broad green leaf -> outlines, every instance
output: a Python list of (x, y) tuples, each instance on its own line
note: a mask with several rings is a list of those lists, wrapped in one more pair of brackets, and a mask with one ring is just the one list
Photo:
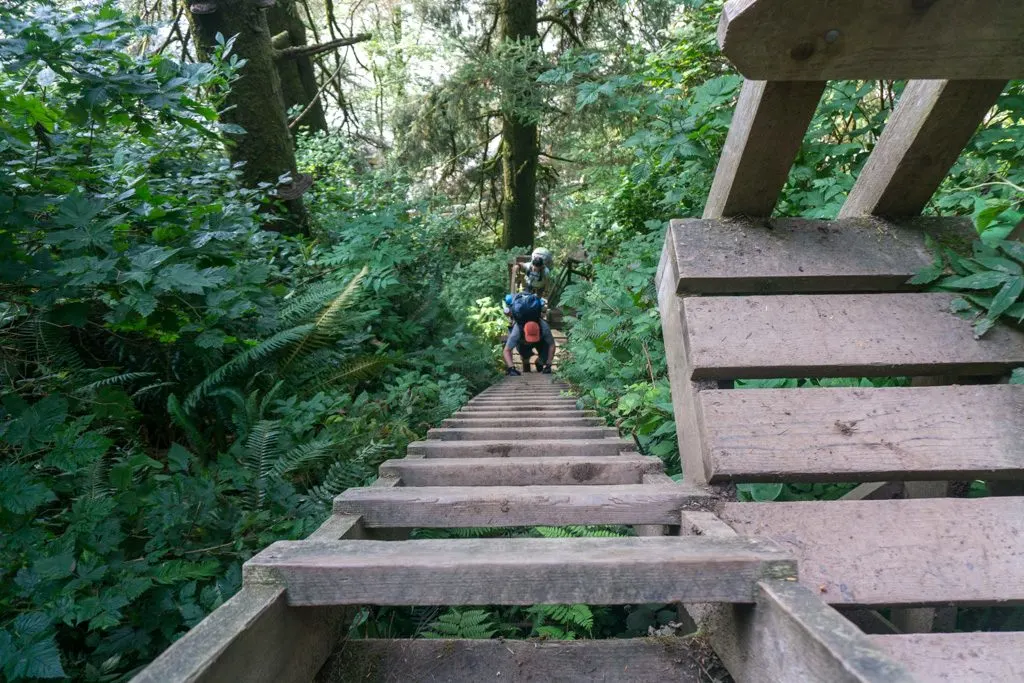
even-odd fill
[(1002, 314), (1012, 305), (1017, 302), (1024, 290), (1024, 277), (1018, 276), (1007, 282), (993, 298), (991, 306), (988, 311), (989, 317), (995, 318)]
[(782, 493), (784, 485), (780, 483), (763, 483), (761, 484), (741, 484), (737, 485), (737, 489), (746, 493), (756, 502), (768, 502), (777, 500)]
[(985, 271), (961, 277), (956, 277), (948, 278), (940, 283), (940, 286), (955, 289), (964, 289), (981, 290), (994, 288), (1000, 286), (1011, 277), (1009, 274), (996, 271)]

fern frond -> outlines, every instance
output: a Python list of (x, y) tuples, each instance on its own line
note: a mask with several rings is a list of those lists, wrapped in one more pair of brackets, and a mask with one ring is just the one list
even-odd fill
[(284, 367), (288, 367), (308, 347), (322, 344), (338, 335), (344, 318), (342, 314), (354, 301), (356, 293), (361, 282), (369, 271), (368, 266), (364, 266), (362, 270), (353, 277), (346, 286), (321, 312), (316, 318), (311, 329), (293, 350), (291, 354), (284, 363)]
[(264, 496), (265, 483), (270, 473), (277, 456), (277, 442), (280, 431), (280, 420), (260, 420), (253, 427), (246, 440), (242, 464), (249, 470), (252, 480), (250, 487), (250, 509), (257, 510), (262, 507)]
[(541, 536), (547, 538), (568, 538), (591, 537), (622, 537), (628, 535), (615, 528), (610, 527), (592, 526), (570, 526), (558, 527), (538, 526), (533, 529)]
[(422, 634), (424, 638), (490, 639), (497, 631), (491, 620), (491, 615), (485, 610), (480, 609), (470, 610), (460, 610), (451, 608), (447, 613), (443, 614), (427, 626), (428, 630)]
[(320, 438), (300, 445), (290, 450), (274, 462), (271, 472), (274, 476), (282, 476), (308, 468), (323, 461), (332, 454), (338, 445), (332, 438)]
[(208, 452), (208, 443), (193, 421), (186, 413), (176, 395), (172, 393), (168, 395), (167, 402), (167, 410), (173, 424), (177, 425), (185, 434), (189, 444), (196, 453), (200, 454), (204, 454)]
[(337, 495), (346, 489), (361, 486), (373, 476), (374, 470), (361, 462), (350, 460), (339, 460), (331, 465), (320, 484), (311, 488), (308, 495), (321, 502), (330, 502)]
[(318, 388), (323, 388), (365, 380), (375, 375), (381, 370), (395, 364), (395, 357), (386, 355), (374, 355), (358, 357), (347, 362), (338, 370), (318, 383)]
[(74, 389), (73, 393), (79, 394), (86, 393), (105, 387), (130, 383), (140, 379), (152, 377), (157, 374), (153, 372), (128, 372), (98, 380)]
[(185, 410), (192, 411), (203, 397), (211, 390), (233, 374), (242, 372), (257, 362), (267, 358), (289, 346), (299, 342), (306, 337), (314, 327), (314, 323), (307, 323), (277, 333), (249, 349), (239, 354), (214, 371), (190, 392), (183, 404)]

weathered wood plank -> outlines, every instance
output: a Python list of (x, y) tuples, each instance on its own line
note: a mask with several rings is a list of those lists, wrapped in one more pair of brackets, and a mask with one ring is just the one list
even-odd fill
[(824, 82), (787, 82), (777, 80), (744, 81), (704, 211), (704, 218), (742, 215), (770, 217), (825, 86)]
[(917, 215), (923, 210), (955, 161), (1006, 85), (1006, 80), (937, 81), (933, 80), (909, 81), (897, 106), (843, 206), (839, 214), (840, 218), (872, 214), (893, 217)]
[(934, 259), (924, 242), (924, 235), (929, 234), (938, 239), (967, 242), (977, 235), (969, 218), (920, 218), (891, 222), (876, 218), (854, 218), (839, 220), (776, 218), (767, 221), (736, 218), (732, 220), (685, 219), (672, 221), (667, 237), (678, 268), (676, 292), (680, 294), (776, 294), (846, 292), (895, 292), (915, 289), (906, 282)]
[(980, 340), (974, 340), (971, 324), (948, 311), (952, 295), (941, 293), (910, 294), (868, 294), (719, 297), (689, 297), (683, 300), (687, 340), (693, 379), (968, 374), (1000, 374), (1024, 362), (1024, 331), (1001, 324)]
[(430, 429), (425, 437), (429, 440), (450, 441), (478, 441), (515, 439), (521, 441), (587, 439), (615, 438), (619, 435), (617, 429), (599, 426), (594, 427), (584, 426), (541, 426), (536, 424), (528, 427), (482, 427), (438, 428)]
[(784, 80), (881, 79), (1017, 79), (1024, 71), (1024, 46), (1019, 38), (1024, 21), (1024, 6), (1017, 2), (982, 0), (892, 2), (888, 0), (790, 0), (783, 4), (769, 0), (731, 0), (725, 4), (717, 38), (724, 53), (747, 78)]
[(521, 401), (502, 401), (498, 402), (468, 405), (461, 409), (460, 413), (490, 412), (499, 411), (507, 414), (518, 413), (544, 414), (554, 411), (572, 411), (577, 409), (573, 401), (565, 401), (542, 403), (529, 403)]
[[(816, 593), (790, 580), (761, 581), (757, 606), (701, 603), (685, 605), (685, 610), (699, 628), (706, 633), (716, 652), (736, 681), (828, 681), (885, 683), (908, 680), (904, 672), (869, 643), (857, 627), (823, 602)], [(735, 538), (737, 532), (711, 512), (684, 512), (680, 534), (722, 539)]]
[(471, 418), (455, 417), (442, 421), (441, 426), (445, 428), (462, 428), (485, 427), (514, 428), (568, 426), (605, 426), (605, 421), (601, 418), (595, 417), (585, 418), (515, 417), (493, 418)]
[(944, 633), (870, 636), (871, 643), (902, 664), (920, 682), (978, 683), (1001, 683), (1024, 680), (1024, 632), (985, 632), (981, 633)]
[(843, 482), (900, 480), (999, 479), (1024, 479), (1024, 386), (1014, 385), (953, 386), (878, 388), (827, 388), (707, 391), (701, 394), (710, 482), (824, 481)]
[(740, 533), (773, 539), (799, 557), (801, 581), (829, 603), (869, 606), (906, 606), (949, 603), (988, 604), (999, 602), (1024, 602), (1024, 504), (1018, 498), (993, 498), (985, 499), (930, 499), (788, 503), (727, 503), (720, 512), (721, 518)]
[(640, 483), (643, 473), (662, 471), (663, 463), (657, 457), (628, 456), (592, 456), (588, 457), (492, 458), (465, 458), (397, 459), (387, 461), (380, 466), (380, 472), (401, 476), (405, 486), (500, 486), (533, 485), (611, 485)]
[(453, 681), (505, 681), (511, 683), (554, 681), (561, 683), (635, 683), (639, 681), (672, 681), (676, 683), (701, 683), (706, 680), (703, 663), (704, 653), (684, 638), (635, 638), (626, 639), (566, 641), (516, 640), (446, 640), (436, 639), (394, 640), (346, 640), (325, 667), (321, 680), (325, 683), (449, 683)]
[(513, 439), (468, 441), (444, 441), (436, 440), (413, 442), (408, 445), (408, 454), (421, 454), (427, 458), (451, 458), (514, 457), (613, 456), (623, 452), (635, 450), (635, 444), (631, 439), (609, 438), (598, 439), (551, 439), (538, 441)]
[(475, 409), (473, 410), (462, 410), (452, 415), (451, 419), (474, 419), (515, 417), (516, 415), (533, 416), (540, 418), (573, 417), (596, 417), (596, 412), (592, 410), (562, 409), (531, 413), (522, 411), (514, 411), (510, 412), (502, 410)]
[(554, 526), (600, 524), (678, 524), (680, 510), (699, 507), (706, 502), (707, 496), (688, 486), (672, 484), (666, 485), (574, 486), (405, 487), (381, 491), (370, 488), (349, 489), (334, 499), (335, 514), (362, 515), (365, 525), (372, 527), (410, 527), (453, 528), (550, 525)]
[(699, 413), (700, 403), (697, 397), (700, 391), (713, 385), (691, 381), (692, 370), (685, 348), (685, 323), (681, 298), (675, 293), (678, 273), (674, 247), (668, 235), (664, 244), (656, 278), (660, 314), (676, 429), (684, 480), (694, 485), (702, 485), (707, 482), (700, 428), (703, 418)]
[(755, 584), (761, 579), (795, 576), (795, 564), (768, 542), (758, 539), (711, 539), (696, 537), (525, 539), (457, 539), (386, 542), (368, 541), (277, 541), (243, 565), (244, 585), (285, 584), (289, 606), (310, 606), (356, 604), (411, 605), (554, 604), (558, 603), (629, 604), (638, 602), (753, 601)]

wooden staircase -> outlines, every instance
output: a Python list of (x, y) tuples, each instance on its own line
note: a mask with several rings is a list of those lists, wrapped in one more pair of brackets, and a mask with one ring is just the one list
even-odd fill
[[(762, 585), (793, 584), (796, 568), (792, 557), (772, 542), (733, 533), (730, 537), (663, 535), (681, 524), (681, 514), (706, 510), (710, 495), (665, 477), (660, 459), (638, 455), (633, 445), (563, 394), (565, 387), (544, 374), (506, 379), (483, 393), (420, 442), (410, 444), (406, 458), (384, 462), (374, 486), (347, 490), (335, 500), (333, 516), (307, 540), (275, 543), (244, 565), (244, 590), (191, 631), (138, 676), (135, 681), (263, 681), (338, 680), (453, 681), (547, 679), (575, 681), (632, 681), (667, 677), (685, 681), (700, 681), (702, 653), (683, 638), (547, 643), (541, 641), (341, 640), (341, 633), (358, 605), (528, 605), (535, 604), (752, 603)], [(523, 526), (632, 525), (639, 535), (616, 538), (526, 538), (407, 540), (410, 529)]]

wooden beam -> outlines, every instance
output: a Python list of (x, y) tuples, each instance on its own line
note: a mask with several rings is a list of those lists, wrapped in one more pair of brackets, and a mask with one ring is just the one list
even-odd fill
[(767, 216), (771, 215), (825, 86), (825, 82), (786, 82), (776, 81), (744, 81), (733, 118), (703, 214), (704, 218), (720, 218), (724, 216)]
[(969, 243), (977, 234), (969, 218), (919, 218), (892, 222), (874, 218), (825, 220), (790, 218), (775, 218), (768, 221), (737, 218), (730, 220), (685, 219), (672, 221), (666, 239), (670, 242), (678, 269), (676, 292), (683, 295), (754, 294), (773, 294), (912, 291), (918, 288), (906, 283), (912, 276), (933, 262), (935, 256), (925, 245), (924, 235), (930, 235), (941, 242)]
[(400, 476), (406, 486), (448, 486), (570, 485), (629, 484), (640, 483), (643, 474), (663, 470), (663, 463), (659, 458), (639, 456), (601, 456), (579, 457), (563, 457), (511, 458), (443, 458), (399, 459), (387, 461), (380, 466), (380, 472)]
[[(910, 683), (911, 679), (902, 667), (873, 645), (857, 627), (824, 602), (812, 591), (793, 581), (778, 579), (759, 582), (756, 605), (686, 604), (687, 611), (701, 631), (707, 634), (710, 643), (734, 679), (738, 681), (826, 681), (833, 683)], [(683, 515), (681, 531), (684, 535), (694, 534), (723, 540), (736, 537), (736, 531), (710, 513), (688, 512)]]
[(685, 344), (686, 334), (682, 300), (676, 293), (675, 284), (678, 279), (678, 270), (675, 259), (675, 251), (667, 237), (656, 278), (659, 306), (677, 436), (684, 481), (696, 486), (707, 484), (707, 475), (703, 457), (704, 452), (700, 426), (703, 420), (700, 411), (699, 392), (716, 386), (713, 382), (692, 382), (692, 369)]
[(603, 456), (615, 456), (622, 452), (635, 451), (636, 445), (632, 439), (606, 438), (587, 439), (551, 439), (539, 441), (511, 439), (500, 439), (473, 441), (448, 441), (434, 440), (411, 442), (406, 449), (409, 454), (420, 454), (427, 458), (478, 458), (501, 457), (554, 457), (569, 456), (580, 457)]
[(787, 0), (730, 0), (724, 7), (718, 33), (718, 45), (743, 75), (752, 79), (801, 80), (817, 81), (839, 79), (1013, 79), (1024, 75), (1024, 43), (1020, 40), (1024, 17), (1024, 4), (1010, 0), (958, 0), (954, 2), (871, 0)]
[(323, 679), (330, 681), (400, 681), (404, 683), (437, 683), (443, 681), (502, 681), (508, 683), (555, 681), (575, 683), (635, 683), (639, 681), (671, 681), (675, 683), (702, 683), (707, 680), (703, 660), (706, 655), (688, 639), (669, 637), (569, 641), (521, 640), (378, 639), (346, 640), (324, 668)]
[(932, 494), (944, 497), (947, 479), (1024, 479), (1024, 390), (1024, 385), (976, 385), (878, 388), (821, 388), (709, 391), (700, 394), (705, 422), (705, 454), (711, 482), (757, 482), (830, 481), (834, 482), (938, 480), (939, 490)]
[(876, 607), (887, 606), (921, 606), (953, 603), (982, 605), (1024, 602), (1024, 505), (1016, 498), (954, 499), (956, 498), (862, 501), (730, 503), (721, 507), (720, 516), (740, 533), (771, 539), (790, 550), (800, 561), (800, 581), (830, 603)]
[(891, 117), (839, 214), (843, 218), (872, 214), (889, 217), (915, 216), (923, 210), (1006, 85), (1006, 80), (939, 81), (931, 80), (908, 82)]
[(307, 606), (374, 604), (385, 605), (513, 605), (577, 603), (600, 604), (709, 601), (752, 602), (757, 580), (795, 575), (795, 564), (769, 543), (754, 538), (718, 539), (668, 537), (626, 538), (518, 539), (456, 539), (385, 542), (371, 541), (278, 541), (243, 565), (244, 585), (286, 585), (289, 606)]
[(462, 486), (406, 487), (383, 490), (368, 488), (349, 489), (334, 499), (335, 514), (361, 515), (367, 527), (436, 528), (501, 527), (548, 525), (553, 526), (603, 524), (676, 524), (681, 510), (689, 507), (698, 508), (708, 497), (691, 487), (671, 482), (663, 485), (575, 486)]
[(548, 441), (562, 439), (598, 439), (619, 437), (617, 429), (600, 426), (542, 426), (534, 424), (529, 427), (482, 427), (434, 428), (429, 430), (426, 436), (427, 440), (453, 441), (471, 441), (514, 439), (522, 441)]
[(747, 378), (999, 374), (1024, 363), (1024, 332), (1007, 325), (996, 326), (984, 339), (975, 340), (971, 323), (949, 312), (953, 294), (935, 293), (869, 294), (723, 297), (689, 297), (683, 300), (687, 334), (686, 344), (695, 380), (709, 380)]

